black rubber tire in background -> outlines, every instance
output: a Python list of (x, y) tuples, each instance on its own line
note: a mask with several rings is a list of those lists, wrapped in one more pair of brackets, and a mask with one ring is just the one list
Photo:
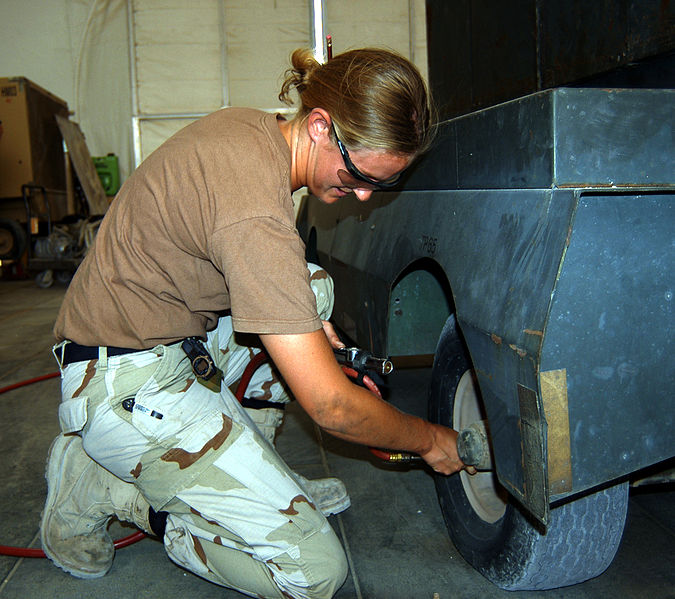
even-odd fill
[(2, 241), (0, 244), (0, 260), (18, 260), (22, 256), (26, 249), (27, 245), (27, 233), (17, 220), (2, 217), (0, 220), (0, 235), (2, 235)]
[[(551, 522), (545, 531), (504, 491), (505, 505), (503, 513), (495, 522), (488, 522), (477, 513), (467, 495), (467, 485), (474, 484), (465, 473), (448, 477), (435, 476), (436, 487), (443, 515), (452, 541), (463, 557), (482, 574), (500, 588), (508, 590), (542, 590), (572, 585), (600, 575), (611, 563), (619, 546), (625, 522), (628, 499), (628, 483), (621, 483), (580, 497), (551, 509)], [(460, 378), (473, 366), (453, 315), (449, 317), (441, 335), (434, 360), (429, 402), (429, 416), (431, 420), (452, 427), (455, 395)], [(495, 477), (494, 486), (501, 489)]]

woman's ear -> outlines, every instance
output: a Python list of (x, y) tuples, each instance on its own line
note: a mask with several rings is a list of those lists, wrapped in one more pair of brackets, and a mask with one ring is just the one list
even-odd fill
[(310, 139), (315, 143), (330, 140), (330, 130), (332, 121), (328, 112), (321, 108), (313, 108), (307, 118), (307, 126)]

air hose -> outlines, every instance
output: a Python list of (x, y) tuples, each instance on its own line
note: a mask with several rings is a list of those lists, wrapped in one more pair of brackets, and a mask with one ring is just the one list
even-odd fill
[[(46, 557), (42, 549), (17, 547), (0, 545), (0, 555), (3, 555), (17, 557), (38, 558), (42, 558)], [(120, 549), (137, 542), (146, 537), (146, 534), (140, 531), (138, 531), (128, 536), (114, 541), (114, 546), (116, 549)]]
[[(239, 402), (242, 402), (245, 392), (252, 377), (256, 370), (270, 358), (262, 351), (253, 357), (245, 369), (236, 391), (235, 396)], [(369, 447), (370, 452), (378, 458), (384, 461), (392, 463), (409, 463), (422, 461), (419, 455), (402, 452), (392, 452), (385, 450), (372, 447)], [(343, 364), (341, 366), (344, 373), (350, 378), (355, 379), (379, 398), (383, 399), (382, 395), (376, 383), (366, 374)]]
[(58, 377), (60, 376), (60, 372), (54, 372), (44, 375), (43, 375), (30, 379), (7, 386), (0, 389), (0, 394), (8, 392), (12, 390), (26, 386), (45, 380)]
[[(408, 463), (420, 461), (420, 457), (416, 455), (402, 452), (392, 452), (385, 450), (372, 447), (369, 447), (369, 451), (375, 456), (384, 461), (392, 463)], [(368, 389), (380, 399), (384, 399), (377, 385), (368, 375), (362, 374), (351, 368), (342, 365), (342, 369), (349, 378), (358, 379)]]
[[(256, 370), (269, 359), (266, 352), (262, 351), (253, 357), (245, 369), (235, 393), (237, 400), (241, 402), (252, 377)], [(42, 549), (17, 547), (12, 546), (0, 545), (0, 555), (28, 558), (45, 558), (46, 556)], [(404, 463), (420, 460), (419, 456), (403, 453), (394, 453), (370, 447), (370, 451), (373, 455), (387, 462)], [(373, 380), (367, 375), (358, 372), (352, 368), (342, 365), (342, 369), (349, 378), (357, 379), (380, 399), (382, 399), (382, 394)], [(59, 371), (43, 375), (0, 388), (0, 395), (13, 390), (60, 376)], [(146, 537), (145, 533), (138, 531), (126, 537), (114, 541), (114, 549), (121, 549), (137, 542)]]

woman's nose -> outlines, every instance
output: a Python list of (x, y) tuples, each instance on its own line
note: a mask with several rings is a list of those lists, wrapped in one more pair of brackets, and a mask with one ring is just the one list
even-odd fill
[(353, 191), (359, 201), (365, 202), (366, 201), (370, 198), (373, 192), (373, 190), (356, 188)]

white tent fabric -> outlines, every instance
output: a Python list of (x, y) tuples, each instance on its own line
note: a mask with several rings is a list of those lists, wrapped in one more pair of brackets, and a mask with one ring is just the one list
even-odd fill
[[(311, 47), (310, 19), (313, 4), (308, 0), (92, 0), (3, 0), (0, 22), (0, 53), (3, 57), (3, 76), (24, 76), (67, 101), (86, 138), (91, 155), (98, 156), (112, 152), (118, 155), (122, 179), (126, 178), (134, 167), (134, 145), (131, 122), (136, 116), (141, 159), (173, 133), (198, 116), (228, 105), (245, 105), (270, 110), (283, 108), (276, 96), (291, 53), (296, 47)], [(426, 75), (425, 0), (323, 0), (324, 31), (332, 36), (334, 54), (350, 48), (372, 45), (392, 48), (413, 59)]]

